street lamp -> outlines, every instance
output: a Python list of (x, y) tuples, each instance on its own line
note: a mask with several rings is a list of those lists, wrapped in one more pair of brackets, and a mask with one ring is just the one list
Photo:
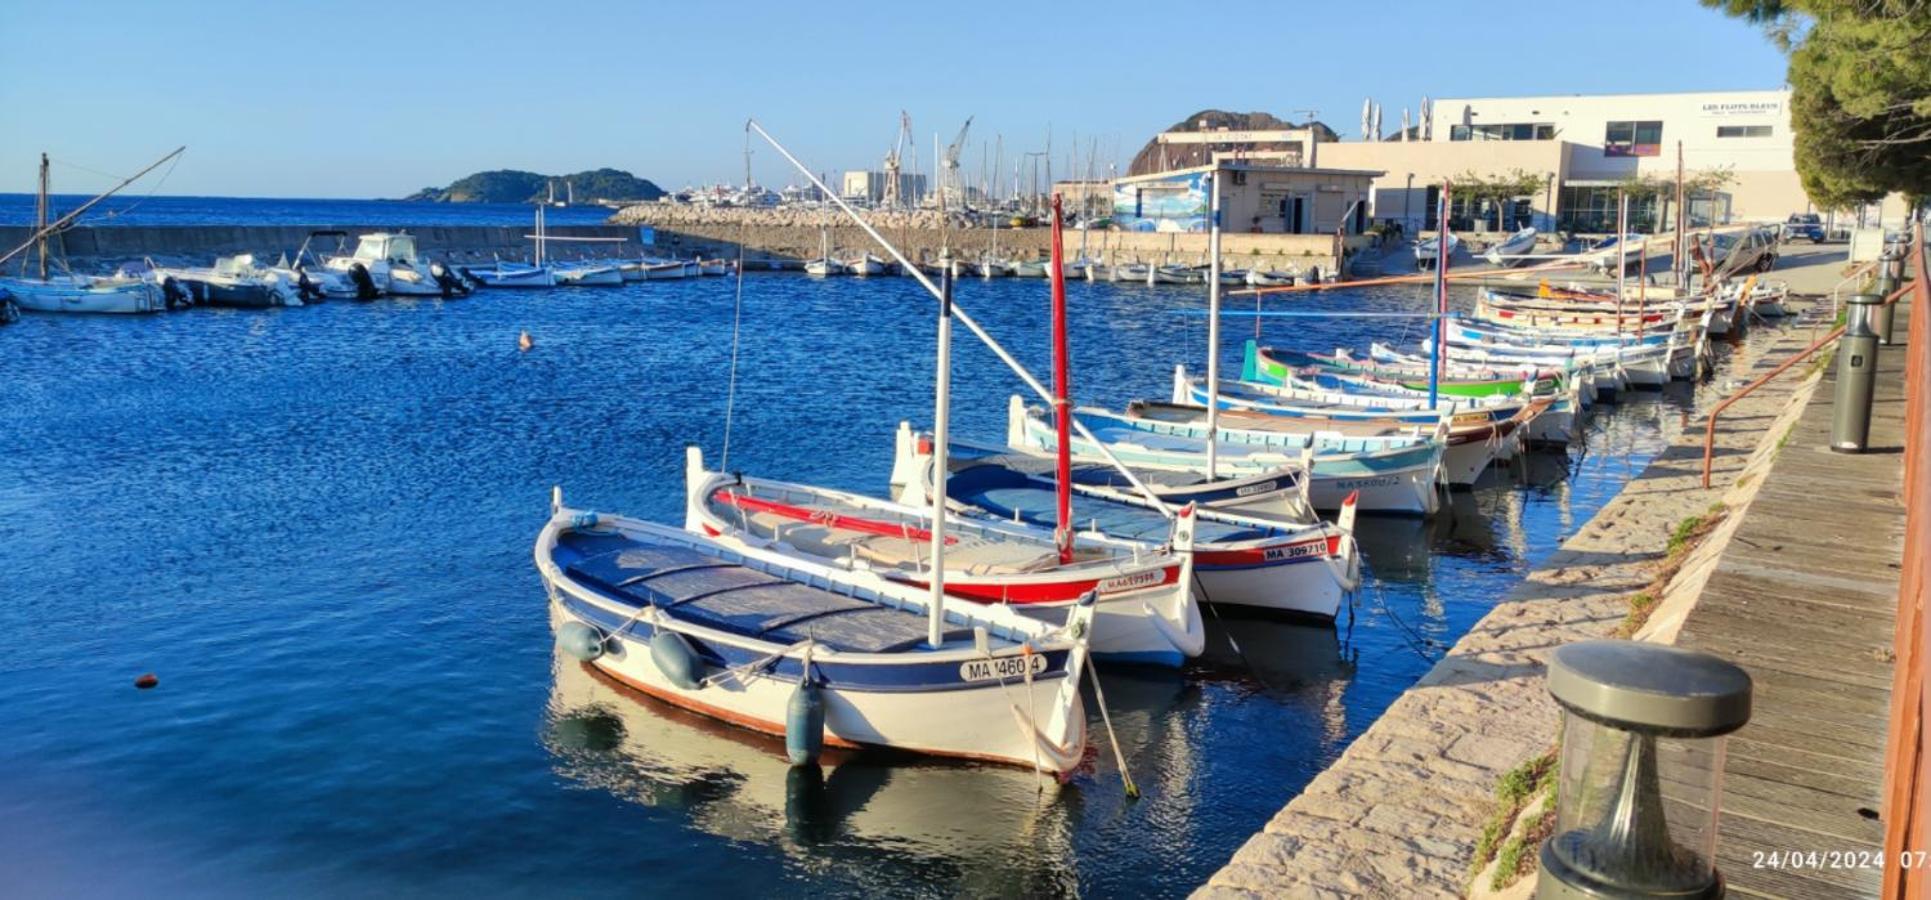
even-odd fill
[(1404, 211), (1402, 224), (1404, 232), (1413, 231), (1419, 232), (1419, 229), (1414, 228), (1410, 215), (1410, 210), (1412, 202), (1412, 187), (1415, 176), (1411, 171), (1406, 176), (1407, 180), (1404, 192)]

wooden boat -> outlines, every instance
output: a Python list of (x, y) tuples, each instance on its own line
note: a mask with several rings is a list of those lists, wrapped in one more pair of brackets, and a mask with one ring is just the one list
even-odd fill
[[(1310, 440), (1293, 446), (1278, 433), (1217, 447), (1217, 469), (1231, 475), (1277, 479), (1305, 478), (1307, 502), (1316, 509), (1337, 510), (1352, 497), (1361, 511), (1430, 516), (1440, 505), (1435, 488), (1440, 478), (1446, 428), (1439, 425), (1428, 433), (1377, 437), (1312, 436)], [(1151, 422), (1084, 407), (1073, 413), (1114, 456), (1129, 466), (1207, 473), (1206, 429), (1179, 424)], [(1007, 444), (1017, 449), (1051, 454), (1060, 445), (1056, 434), (1037, 409), (1028, 409), (1016, 395), (1009, 403)], [(1076, 458), (1091, 460), (1099, 457), (1099, 450), (1083, 437), (1073, 436), (1070, 444)]]
[[(1216, 393), (1220, 409), (1246, 409), (1280, 416), (1345, 421), (1393, 421), (1432, 427), (1447, 415), (1458, 421), (1482, 418), (1496, 423), (1517, 417), (1527, 404), (1516, 398), (1449, 398), (1430, 409), (1426, 396), (1354, 395), (1303, 391), (1283, 386), (1256, 382), (1223, 380)], [(1571, 443), (1580, 436), (1581, 402), (1573, 385), (1570, 393), (1527, 423), (1527, 439), (1531, 442), (1558, 445)], [(1176, 365), (1171, 403), (1204, 406), (1209, 402), (1206, 387), (1188, 375), (1184, 365)]]
[(1002, 605), (945, 607), (937, 646), (929, 644), (930, 612), (916, 587), (858, 587), (837, 569), (652, 523), (564, 507), (559, 491), (534, 546), (535, 565), (548, 593), (559, 648), (619, 683), (685, 709), (745, 728), (786, 736), (795, 762), (816, 761), (818, 747), (880, 747), (1068, 772), (1080, 764), (1086, 746), (1085, 711), (1078, 691), (1092, 629), (1093, 604), (1075, 604), (1062, 624), (1048, 624)]
[(847, 274), (863, 277), (882, 274), (884, 270), (883, 260), (871, 253), (866, 252), (850, 260), (842, 261)]
[(1019, 260), (1011, 263), (1012, 276), (1017, 277), (1042, 278), (1048, 276), (1049, 263), (1045, 260), (1031, 259), (1033, 260)]
[[(1201, 506), (1192, 542), (1197, 601), (1328, 621), (1351, 599), (1360, 582), (1359, 555), (1353, 537), (1354, 506), (1347, 505), (1336, 524), (1318, 522), (1294, 525)], [(1045, 528), (1053, 527), (1057, 497), (1052, 458), (954, 442), (948, 454), (946, 496), (954, 509), (995, 520)], [(1140, 495), (1117, 491), (1107, 498), (1077, 487), (1071, 494), (1073, 521), (1083, 526), (1077, 533), (1082, 540), (1107, 541), (1152, 552), (1164, 546), (1171, 525), (1166, 516)], [(932, 494), (933, 445), (929, 435), (917, 435), (902, 421), (897, 432), (891, 482), (893, 498), (906, 505), (925, 505)]]
[(1247, 269), (1244, 281), (1248, 286), (1291, 286), (1295, 284), (1299, 276), (1298, 269), (1291, 267), (1285, 270), (1271, 269)]
[(1181, 265), (1160, 265), (1150, 269), (1148, 275), (1148, 284), (1184, 284), (1203, 283), (1199, 278), (1192, 267)]
[(1511, 267), (1527, 261), (1529, 256), (1534, 251), (1538, 232), (1535, 227), (1526, 227), (1515, 232), (1508, 237), (1488, 248), (1483, 257), (1493, 265), (1500, 267)]
[(561, 286), (620, 286), (625, 281), (616, 265), (588, 262), (574, 262), (554, 265), (550, 267), (557, 284)]
[(557, 285), (556, 273), (548, 266), (535, 266), (498, 260), (491, 268), (473, 267), (465, 268), (464, 272), (474, 277), (485, 286), (495, 288), (548, 288)]
[[(1453, 486), (1471, 485), (1494, 461), (1512, 454), (1526, 434), (1525, 426), (1558, 401), (1556, 397), (1534, 399), (1513, 418), (1497, 422), (1484, 415), (1459, 414), (1445, 417), (1448, 424), (1442, 461), (1444, 481)], [(1244, 433), (1283, 433), (1285, 442), (1295, 447), (1317, 437), (1381, 437), (1423, 434), (1423, 424), (1389, 419), (1338, 419), (1280, 416), (1253, 409), (1222, 409), (1217, 416), (1216, 434), (1223, 440), (1255, 442), (1268, 440)], [(1206, 407), (1136, 399), (1130, 403), (1123, 414), (1130, 419), (1192, 426), (1192, 436), (1205, 438)]]
[[(71, 273), (49, 274), (50, 250), (48, 238), (79, 219), (90, 208), (185, 150), (183, 146), (57, 219), (52, 216), (49, 157), (43, 152), (39, 165), (35, 223), (29, 238), (0, 258), (0, 264), (37, 247), (39, 259), (35, 277), (0, 278), (0, 294), (10, 295), (12, 309), (42, 312), (128, 314), (159, 312), (174, 306), (156, 285), (140, 277), (98, 277)], [(54, 252), (50, 260), (65, 269), (64, 258)]]
[[(948, 517), (944, 586), (947, 596), (977, 604), (1009, 604), (1022, 613), (1051, 622), (1063, 622), (1070, 607), (1097, 592), (1091, 648), (1096, 655), (1125, 662), (1178, 667), (1204, 649), (1204, 627), (1191, 591), (1191, 546), (1177, 539), (1170, 550), (1149, 552), (1092, 541), (1077, 542), (1063, 562), (1052, 533), (985, 519)], [(711, 536), (727, 546), (754, 546), (845, 571), (852, 583), (930, 585), (931, 506), (911, 507), (832, 489), (707, 471), (697, 448), (688, 448), (686, 529)], [(1176, 530), (1176, 537), (1191, 534), (1191, 512)]]
[[(1369, 359), (1357, 359), (1342, 349), (1328, 355), (1261, 347), (1249, 339), (1245, 345), (1241, 380), (1280, 384), (1296, 372), (1324, 371), (1335, 374), (1350, 375), (1387, 383), (1414, 390), (1427, 390), (1429, 374), (1426, 366), (1396, 366)], [(1521, 393), (1557, 392), (1564, 377), (1559, 370), (1513, 367), (1508, 370), (1496, 369), (1450, 372), (1436, 379), (1436, 388), (1440, 394), (1459, 397), (1513, 396)]]
[(1133, 283), (1149, 283), (1149, 276), (1150, 268), (1147, 264), (1137, 263), (1113, 264), (1107, 272), (1111, 281)]

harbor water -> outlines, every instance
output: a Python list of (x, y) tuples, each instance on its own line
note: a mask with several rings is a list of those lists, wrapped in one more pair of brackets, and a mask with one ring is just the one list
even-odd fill
[[(909, 279), (745, 278), (736, 400), (727, 408), (736, 279), (722, 278), (255, 311), (199, 310), (142, 318), (33, 316), (0, 332), (0, 571), (6, 572), (0, 646), (0, 872), (24, 895), (529, 896), (1067, 895), (1183, 896), (1329, 762), (1534, 564), (1577, 528), (1656, 452), (1681, 399), (1672, 392), (1599, 408), (1581, 448), (1532, 456), (1454, 496), (1436, 520), (1362, 518), (1367, 586), (1334, 628), (1213, 617), (1209, 657), (1178, 673), (1100, 666), (1113, 726), (1144, 797), (1126, 799), (1094, 703), (1090, 765), (1056, 788), (1021, 770), (860, 755), (814, 777), (787, 769), (782, 744), (620, 693), (555, 654), (531, 549), (554, 484), (576, 505), (681, 522), (683, 446), (698, 443), (715, 464), (729, 432), (730, 469), (883, 494), (896, 422), (930, 423), (934, 305)], [(1168, 393), (1173, 363), (1204, 358), (1204, 288), (1071, 284), (1074, 397), (1109, 406)], [(1049, 356), (1046, 281), (964, 282), (958, 300), (1040, 374)], [(957, 328), (954, 432), (998, 440), (1016, 379)], [(1266, 319), (1264, 341), (1309, 350), (1421, 337), (1414, 321)], [(1307, 295), (1293, 309), (1422, 310), (1425, 287)], [(1228, 318), (1224, 371), (1235, 371), (1253, 319)], [(160, 686), (136, 691), (134, 676), (152, 671)]]

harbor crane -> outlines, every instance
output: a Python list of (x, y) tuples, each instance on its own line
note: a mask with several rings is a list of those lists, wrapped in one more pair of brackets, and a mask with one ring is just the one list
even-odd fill
[(901, 110), (901, 124), (893, 150), (886, 156), (884, 162), (885, 182), (883, 194), (883, 206), (887, 209), (900, 209), (910, 205), (901, 188), (903, 181), (901, 175), (903, 151), (912, 132), (912, 127), (909, 113)]
[(965, 187), (959, 171), (959, 159), (972, 122), (972, 117), (969, 116), (956, 137), (945, 149), (940, 162), (942, 170), (940, 188), (942, 199), (956, 202), (960, 208), (964, 208), (966, 197)]

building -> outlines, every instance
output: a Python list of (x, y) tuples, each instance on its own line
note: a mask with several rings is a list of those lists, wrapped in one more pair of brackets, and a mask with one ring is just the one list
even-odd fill
[[(840, 195), (844, 200), (871, 205), (884, 201), (889, 177), (884, 171), (845, 171), (840, 186)], [(926, 175), (900, 171), (899, 176), (901, 202), (909, 207), (926, 194)]]
[[(1226, 179), (1221, 192), (1221, 220), (1224, 231), (1281, 234), (1330, 234), (1340, 227), (1348, 234), (1361, 234), (1369, 220), (1370, 185), (1386, 173), (1376, 170), (1337, 169), (1221, 162)], [(1128, 232), (1207, 232), (1211, 165), (1165, 172), (1122, 178), (1113, 182), (1112, 216), (1115, 227)]]
[[(1541, 228), (1600, 232), (1614, 230), (1618, 186), (1636, 178), (1674, 182), (1679, 144), (1686, 172), (1727, 171), (1731, 181), (1711, 195), (1688, 197), (1688, 215), (1692, 222), (1780, 221), (1792, 213), (1812, 210), (1795, 169), (1788, 90), (1440, 99), (1433, 102), (1429, 128), (1409, 132), (1420, 140), (1356, 141), (1320, 144), (1321, 165), (1383, 170), (1373, 189), (1372, 217), (1406, 223), (1410, 229), (1435, 228), (1435, 207), (1442, 181), (1468, 172), (1487, 177), (1519, 171), (1540, 177), (1542, 189), (1498, 210), (1494, 204), (1451, 198), (1453, 227), (1502, 228), (1531, 223)], [(1631, 217), (1635, 229), (1669, 228), (1676, 216), (1670, 192), (1633, 199)]]

